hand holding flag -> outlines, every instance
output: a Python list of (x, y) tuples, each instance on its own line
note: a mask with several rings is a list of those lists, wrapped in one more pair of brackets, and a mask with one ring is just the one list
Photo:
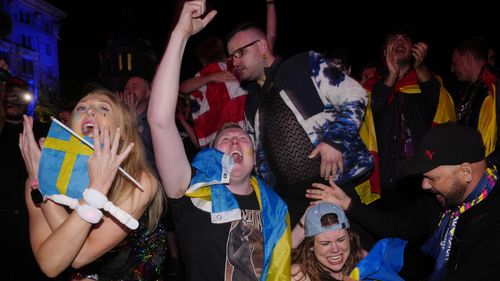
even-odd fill
[[(68, 132), (86, 145), (92, 149), (94, 149), (94, 145), (88, 140), (87, 139), (82, 137), (58, 120), (56, 118), (52, 117), (52, 121), (56, 123), (63, 128)], [(124, 170), (120, 167), (118, 169), (121, 173), (135, 184), (137, 188), (139, 188), (142, 192), (143, 190), (143, 186), (136, 180), (132, 177)]]
[(103, 136), (103, 143), (101, 144), (100, 136), (98, 127), (95, 127), (93, 136), (95, 145), (94, 152), (90, 157), (88, 164), (88, 168), (89, 176), (92, 180), (92, 187), (104, 194), (106, 194), (111, 186), (117, 171), (120, 165), (126, 158), (130, 152), (134, 144), (130, 143), (124, 151), (120, 154), (118, 154), (118, 150), (121, 130), (117, 127), (115, 136), (112, 145), (110, 143), (110, 132), (108, 127), (105, 127), (102, 132)]
[[(41, 158), (38, 156), (40, 167), (38, 173), (38, 177), (42, 194), (49, 197), (52, 195), (61, 195), (77, 199), (81, 198), (85, 189), (90, 185), (89, 173), (92, 178), (92, 188), (106, 194), (112, 183), (115, 177), (117, 169), (121, 171), (138, 186), (141, 185), (123, 170), (119, 166), (128, 155), (132, 148), (132, 144), (127, 147), (120, 155), (117, 155), (120, 137), (119, 129), (111, 146), (109, 128), (104, 129), (102, 146), (99, 137), (99, 132), (97, 128), (94, 129), (94, 137), (96, 144), (95, 152), (93, 151), (94, 147), (90, 138), (86, 137), (82, 137), (54, 118), (52, 118), (53, 122), (46, 140), (43, 147)], [(111, 215), (116, 216), (117, 212), (111, 212)], [(55, 200), (55, 202), (64, 204), (64, 202)], [(26, 133), (27, 138), (29, 141), (29, 133)]]

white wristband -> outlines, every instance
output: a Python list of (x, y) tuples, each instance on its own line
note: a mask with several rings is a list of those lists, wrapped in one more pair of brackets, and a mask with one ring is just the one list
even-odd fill
[(94, 189), (90, 188), (86, 188), (83, 193), (83, 197), (86, 202), (90, 205), (96, 208), (100, 209), (104, 208), (104, 206), (108, 201), (107, 197), (105, 195), (98, 191)]
[(123, 224), (127, 226), (129, 228), (133, 230), (137, 229), (139, 225), (138, 221), (129, 214), (124, 211), (118, 207), (114, 205), (111, 201), (109, 201), (104, 205), (104, 210), (108, 211), (111, 214)]
[(50, 200), (56, 203), (68, 206), (72, 209), (76, 209), (79, 205), (79, 200), (77, 199), (75, 199), (63, 194), (54, 194), (52, 195), (43, 197)]
[(137, 220), (127, 213), (118, 207), (114, 205), (111, 201), (108, 201), (107, 197), (103, 194), (96, 190), (91, 188), (86, 188), (83, 193), (83, 198), (89, 205), (99, 209), (103, 209), (108, 212), (119, 221), (126, 226), (131, 229), (136, 230), (139, 224)]
[(79, 206), (76, 210), (80, 218), (89, 223), (94, 224), (98, 223), (102, 218), (103, 217), (103, 213), (98, 209), (87, 204), (83, 204), (85, 205), (79, 205)]

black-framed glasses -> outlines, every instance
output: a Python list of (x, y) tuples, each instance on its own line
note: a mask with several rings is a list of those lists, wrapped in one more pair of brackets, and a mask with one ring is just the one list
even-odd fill
[(244, 50), (249, 47), (260, 41), (260, 39), (259, 39), (241, 47), (235, 51), (230, 55), (228, 56), (228, 60), (233, 60), (235, 58), (240, 58), (245, 54)]

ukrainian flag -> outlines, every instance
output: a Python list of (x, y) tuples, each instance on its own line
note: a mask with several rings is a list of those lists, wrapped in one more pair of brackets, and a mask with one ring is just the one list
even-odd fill
[[(88, 167), (88, 160), (93, 150), (75, 137), (68, 131), (62, 127), (56, 122), (52, 122), (50, 129), (45, 142), (42, 148), (42, 151), (38, 175), (40, 188), (43, 195), (49, 196), (55, 194), (64, 194), (72, 198), (78, 199), (82, 197), (83, 191), (89, 184)], [(92, 144), (92, 139), (85, 137)]]
[[(250, 184), (256, 195), (261, 210), (262, 220), (262, 232), (264, 247), (264, 259), (260, 281), (290, 280), (291, 276), (290, 266), (291, 262), (291, 229), (287, 206), (284, 202), (264, 181), (252, 176), (250, 180)], [(229, 220), (238, 220), (239, 218), (232, 215), (241, 213), (234, 195), (223, 185), (229, 182), (229, 175), (233, 164), (229, 157), (216, 149), (210, 148), (201, 150), (195, 157), (192, 164), (196, 171), (186, 195), (191, 198), (195, 198), (202, 202), (198, 202), (197, 206), (212, 214), (212, 223), (223, 223)], [(233, 213), (234, 208), (238, 211)], [(214, 217), (224, 217), (219, 219)]]
[(378, 241), (370, 251), (367, 256), (358, 263), (355, 269), (351, 272), (350, 277), (355, 280), (369, 280), (392, 281), (405, 281), (398, 274), (403, 265), (404, 259), (404, 249), (408, 241), (397, 238), (387, 238)]

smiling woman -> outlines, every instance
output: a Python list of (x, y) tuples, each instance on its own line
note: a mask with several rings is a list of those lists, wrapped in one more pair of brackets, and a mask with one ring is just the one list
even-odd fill
[[(343, 210), (335, 205), (327, 202), (323, 202), (307, 209), (305, 216), (305, 238), (299, 246), (294, 251), (292, 257), (292, 280), (309, 280), (313, 281), (326, 280), (346, 280), (345, 277), (349, 275), (356, 265), (364, 256), (360, 243), (359, 236), (349, 228), (349, 223)], [(301, 222), (298, 227), (302, 227)]]

